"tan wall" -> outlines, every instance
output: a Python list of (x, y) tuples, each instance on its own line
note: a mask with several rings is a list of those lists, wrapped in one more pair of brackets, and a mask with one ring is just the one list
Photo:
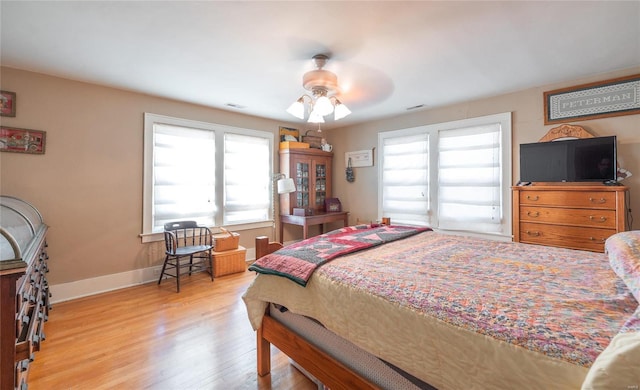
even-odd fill
[[(142, 224), (143, 136), (143, 112), (149, 112), (164, 115), (278, 133), (278, 126), (292, 125), (200, 106), (8, 68), (1, 68), (2, 89), (17, 92), (17, 114), (15, 118), (1, 117), (2, 125), (47, 131), (46, 153), (42, 155), (0, 152), (0, 193), (21, 198), (35, 205), (41, 212), (50, 228), (48, 237), (51, 262), (49, 283), (57, 284), (128, 271), (162, 263), (163, 247), (142, 244), (139, 236)], [(253, 247), (254, 236), (263, 234), (273, 237), (273, 228), (241, 232), (241, 246)]]
[[(325, 131), (325, 136), (328, 142), (333, 145), (335, 177), (333, 183), (334, 195), (340, 199), (344, 209), (350, 211), (350, 220), (353, 224), (357, 219), (377, 221), (377, 190), (378, 176), (377, 151), (374, 151), (374, 167), (354, 168), (356, 181), (351, 184), (345, 180), (344, 152), (377, 148), (377, 136), (379, 132), (406, 128), (476, 117), (504, 112), (512, 112), (513, 184), (517, 183), (519, 172), (519, 144), (524, 143), (536, 142), (550, 129), (559, 125), (544, 125), (543, 104), (543, 92), (560, 88), (640, 73), (640, 67), (630, 69), (599, 75), (566, 83), (548, 85), (485, 99), (432, 109), (428, 108), (393, 118), (378, 120), (359, 125)], [(633, 225), (633, 229), (640, 229), (640, 114), (608, 118), (569, 122), (583, 127), (596, 136), (616, 135), (618, 142), (618, 160), (621, 166), (631, 171), (635, 175), (623, 182), (630, 188), (631, 198), (631, 209), (636, 211), (636, 217)]]
[[(47, 131), (46, 153), (42, 155), (28, 155), (16, 153), (0, 153), (0, 193), (19, 197), (36, 205), (43, 214), (50, 229), (49, 238), (51, 263), (50, 284), (59, 284), (128, 271), (160, 264), (163, 253), (158, 246), (141, 244), (140, 237), (142, 216), (143, 113), (147, 112), (277, 133), (278, 126), (304, 127), (296, 123), (283, 123), (125, 91), (8, 68), (0, 68), (2, 89), (17, 92), (17, 116), (13, 118), (1, 117), (2, 125)], [(520, 143), (537, 141), (551, 126), (543, 126), (542, 91), (640, 72), (640, 68), (562, 84), (545, 86), (511, 94), (442, 108), (428, 109), (393, 118), (326, 132), (325, 136), (334, 146), (334, 195), (340, 198), (345, 209), (350, 211), (352, 223), (356, 218), (377, 220), (377, 164), (371, 168), (356, 168), (356, 183), (347, 183), (344, 178), (344, 151), (376, 148), (378, 132), (466, 118), (508, 111), (513, 111), (513, 130), (514, 161), (518, 160), (517, 147)], [(640, 210), (640, 199), (632, 195), (640, 193), (640, 115), (576, 122), (597, 135), (618, 135), (620, 163), (635, 174), (626, 184), (631, 187), (633, 210)], [(241, 232), (241, 245), (252, 248), (255, 235), (273, 236), (273, 230), (268, 228)], [(300, 228), (287, 226), (285, 230), (285, 240), (301, 238)], [(514, 168), (514, 183), (517, 179), (517, 164)]]

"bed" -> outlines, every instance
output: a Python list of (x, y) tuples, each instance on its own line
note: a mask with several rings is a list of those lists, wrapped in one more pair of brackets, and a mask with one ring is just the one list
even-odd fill
[(339, 248), (340, 255), (316, 262), (306, 281), (281, 270), (269, 271), (272, 264), (294, 262), (316, 258), (319, 252), (328, 253), (348, 236), (370, 239), (374, 235), (383, 236), (396, 226), (361, 225), (347, 227), (282, 248), (260, 237), (256, 243), (258, 275), (243, 296), (250, 322), (257, 333), (258, 374), (265, 375), (269, 372), (270, 343), (274, 345), (330, 388), (377, 388), (382, 387), (295, 331), (274, 316), (270, 304), (278, 304), (294, 314), (312, 319), (337, 336), (418, 380), (440, 390), (468, 388), (593, 389), (636, 389), (640, 383), (640, 231), (618, 233), (607, 240), (605, 254), (442, 234), (431, 231), (424, 231), (347, 252)]

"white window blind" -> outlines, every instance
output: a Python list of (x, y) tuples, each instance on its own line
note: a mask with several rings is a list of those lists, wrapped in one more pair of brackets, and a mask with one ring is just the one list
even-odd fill
[(502, 232), (501, 164), (501, 143), (500, 124), (496, 123), (455, 130), (439, 131), (438, 148), (438, 184), (437, 188), (438, 210), (438, 227), (442, 229), (465, 230), (498, 233)]
[(511, 215), (510, 189), (511, 177), (511, 113), (503, 113), (481, 117), (379, 133), (378, 146), (380, 151), (378, 217), (390, 217), (393, 222), (429, 226), (435, 229), (511, 237), (511, 221), (507, 216)]
[(265, 220), (270, 219), (271, 195), (270, 166), (268, 162), (270, 158), (270, 144), (269, 139), (251, 136), (227, 133), (225, 134), (224, 171), (225, 182), (224, 225)]
[(153, 231), (162, 231), (165, 223), (177, 220), (194, 220), (201, 224), (208, 226), (214, 226), (215, 204), (215, 175), (210, 173), (215, 172), (215, 140), (213, 131), (188, 128), (156, 123), (153, 127), (154, 146), (153, 163)]
[(383, 138), (381, 147), (382, 155), (382, 215), (397, 223), (402, 223), (418, 225), (427, 225), (429, 220), (429, 180), (428, 176), (429, 166), (429, 134), (421, 134)]
[(144, 153), (143, 220), (142, 241), (147, 242), (162, 239), (163, 223), (179, 220), (194, 220), (203, 226), (232, 226), (236, 229), (266, 227), (271, 225), (271, 186), (274, 134), (270, 132), (238, 128), (216, 124), (145, 113), (144, 126)]

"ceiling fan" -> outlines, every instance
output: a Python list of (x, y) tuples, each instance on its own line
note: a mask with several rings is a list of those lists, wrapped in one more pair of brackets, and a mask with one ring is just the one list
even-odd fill
[(343, 118), (352, 113), (335, 95), (340, 91), (336, 74), (325, 69), (323, 69), (329, 59), (328, 55), (324, 54), (317, 54), (312, 57), (317, 69), (306, 72), (303, 76), (302, 84), (305, 90), (309, 91), (312, 95), (304, 94), (286, 110), (291, 114), (300, 119), (304, 119), (305, 115), (305, 99), (307, 99), (309, 115), (308, 122), (313, 123), (324, 123), (324, 116), (334, 113), (334, 120), (338, 120)]

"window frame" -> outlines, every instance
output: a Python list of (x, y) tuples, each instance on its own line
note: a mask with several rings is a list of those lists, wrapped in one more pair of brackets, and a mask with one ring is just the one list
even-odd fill
[[(224, 160), (225, 134), (229, 133), (264, 138), (268, 139), (269, 159), (269, 175), (273, 176), (274, 158), (274, 134), (270, 132), (236, 127), (150, 113), (144, 113), (143, 170), (143, 215), (141, 239), (143, 243), (147, 242), (162, 241), (164, 237), (162, 232), (153, 232), (153, 179), (154, 127), (155, 123), (212, 131), (215, 136), (215, 155), (216, 209), (219, 210), (214, 217), (215, 226), (223, 226), (224, 200)], [(274, 213), (273, 192), (273, 181), (269, 179), (269, 216), (267, 220), (261, 221), (228, 225), (233, 226), (233, 230), (243, 230), (268, 227), (272, 227), (274, 222), (273, 217)]]
[[(428, 167), (429, 215), (426, 224), (435, 230), (455, 234), (466, 234), (489, 237), (503, 237), (511, 240), (512, 230), (512, 209), (511, 192), (512, 170), (512, 112), (506, 112), (491, 115), (415, 127), (378, 133), (378, 147), (380, 151), (378, 171), (378, 219), (385, 217), (382, 212), (383, 192), (383, 185), (382, 176), (384, 165), (383, 143), (385, 138), (399, 137), (427, 133), (429, 138)], [(441, 132), (491, 124), (499, 123), (501, 128), (501, 186), (500, 190), (501, 196), (501, 207), (502, 215), (501, 222), (502, 232), (498, 233), (456, 230), (447, 230), (439, 228), (438, 213), (438, 157), (439, 133)]]

